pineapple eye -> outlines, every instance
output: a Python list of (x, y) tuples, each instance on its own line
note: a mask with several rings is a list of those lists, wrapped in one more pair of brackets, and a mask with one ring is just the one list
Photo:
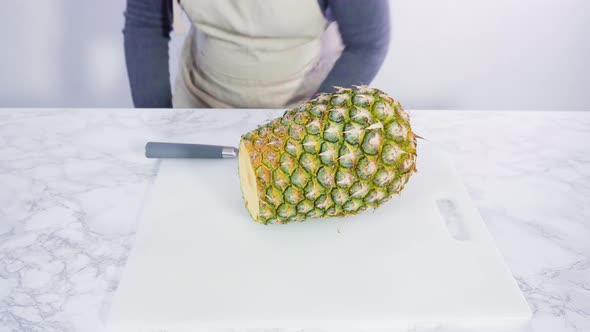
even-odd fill
[(407, 136), (408, 129), (404, 126), (396, 122), (392, 122), (386, 126), (385, 131), (387, 136), (392, 138), (397, 141), (402, 140)]
[(266, 192), (266, 201), (273, 206), (277, 207), (278, 206), (283, 202), (283, 197), (281, 192), (277, 189), (271, 186)]
[(293, 119), (295, 115), (298, 112), (295, 110), (288, 110), (290, 111), (286, 111), (283, 116), (280, 120), (280, 123), (285, 126), (287, 126), (293, 123)]
[(381, 145), (382, 140), (381, 136), (378, 132), (374, 131), (370, 131), (365, 134), (362, 145), (362, 149), (365, 153), (369, 155), (373, 155), (377, 154)]
[(340, 187), (344, 188), (348, 188), (352, 186), (353, 182), (355, 181), (354, 177), (350, 172), (341, 170), (338, 170), (336, 174), (336, 184)]
[(339, 212), (335, 206), (332, 206), (326, 210), (326, 215), (331, 217), (333, 216), (337, 216)]
[(381, 187), (384, 187), (394, 179), (395, 173), (393, 170), (389, 171), (385, 169), (380, 169), (375, 176), (374, 180), (374, 184)]
[(321, 209), (317, 209), (317, 208), (312, 210), (306, 214), (306, 218), (311, 218), (309, 219), (316, 218), (320, 218), (324, 215)]
[(358, 176), (362, 179), (368, 179), (372, 177), (376, 172), (378, 168), (375, 162), (370, 159), (365, 157), (366, 158), (361, 159), (357, 166), (357, 172)]
[(304, 127), (303, 127), (300, 125), (291, 125), (291, 127), (289, 129), (289, 136), (295, 140), (299, 141), (303, 139), (304, 135)]
[(281, 148), (282, 142), (280, 138), (273, 134), (269, 134), (269, 136), (267, 146), (274, 150), (278, 150)]
[(310, 135), (303, 140), (303, 148), (306, 152), (310, 153), (315, 154), (319, 153), (321, 144), (320, 139)]
[(326, 111), (326, 106), (324, 105), (316, 105), (311, 108), (310, 113), (311, 114), (316, 117), (321, 119)]
[(274, 212), (275, 212), (271, 207), (266, 204), (260, 205), (259, 214), (262, 222), (266, 224), (270, 224), (275, 223), (276, 220)]
[(325, 165), (330, 166), (334, 165), (336, 160), (337, 160), (337, 152), (335, 144), (334, 144), (327, 142), (322, 144), (320, 154), (319, 154), (321, 162)]
[(322, 93), (312, 101), (316, 104), (327, 105), (330, 101), (331, 96), (330, 94)]
[(361, 85), (363, 86), (355, 86), (356, 89), (358, 93), (363, 94), (374, 94), (376, 91), (376, 89), (371, 88), (365, 85)]
[(268, 150), (263, 151), (263, 163), (268, 167), (272, 169), (276, 168), (277, 165), (279, 161), (278, 158), (279, 153), (270, 149), (266, 149)]
[(302, 199), (303, 201), (303, 196), (300, 190), (292, 186), (291, 186), (286, 189), (286, 190), (284, 194), (285, 200), (289, 203), (294, 205), (298, 204)]
[(364, 129), (361, 125), (351, 123), (346, 125), (343, 132), (344, 136), (344, 138), (348, 143), (353, 144), (358, 144), (360, 141), (360, 136)]
[(296, 215), (296, 210), (294, 206), (290, 204), (286, 203), (284, 203), (279, 206), (277, 210), (278, 214), (281, 218), (287, 219)]
[(323, 138), (327, 141), (331, 142), (335, 142), (339, 141), (343, 134), (343, 130), (344, 126), (341, 124), (330, 122), (325, 128), (323, 134)]
[(273, 172), (273, 183), (276, 188), (282, 191), (284, 191), (287, 187), (289, 183), (289, 177), (283, 172), (279, 169), (278, 169)]
[(345, 168), (349, 168), (353, 167), (356, 162), (358, 158), (358, 154), (353, 146), (345, 145), (344, 144), (340, 150), (339, 155), (340, 155), (338, 159), (340, 163), (341, 166)]
[(295, 123), (299, 125), (305, 125), (309, 120), (309, 116), (307, 113), (303, 112), (297, 112), (295, 115), (293, 120), (294, 122)]
[(319, 120), (318, 119), (314, 119), (314, 120), (307, 124), (306, 127), (307, 132), (312, 135), (316, 135), (320, 133), (321, 131), (321, 124)]
[(298, 168), (293, 174), (291, 177), (291, 183), (297, 187), (303, 189), (306, 185), (309, 180), (309, 176), (302, 168)]
[(352, 199), (348, 201), (343, 205), (343, 210), (350, 213), (358, 211), (363, 205), (362, 201), (358, 199)]
[(351, 110), (350, 115), (352, 121), (359, 124), (366, 126), (369, 125), (371, 118), (372, 120), (372, 116), (370, 113), (366, 108), (362, 108), (357, 106), (355, 106), (355, 108)]
[(269, 134), (270, 130), (271, 129), (267, 126), (263, 126), (259, 128), (259, 136), (260, 138), (264, 138)]
[(346, 191), (340, 188), (335, 188), (331, 191), (331, 195), (334, 202), (339, 205), (343, 205), (349, 198), (349, 196)]
[(396, 102), (394, 106), (397, 112), (397, 115), (405, 121), (406, 123), (409, 122), (409, 114), (404, 110), (399, 102)]
[(393, 108), (390, 104), (379, 101), (373, 106), (373, 113), (377, 119), (381, 120), (382, 121), (388, 122), (392, 120), (394, 116), (394, 112)]
[(385, 198), (386, 194), (384, 191), (378, 188), (375, 188), (371, 190), (365, 198), (365, 201), (369, 203), (375, 203)]
[(286, 152), (293, 156), (297, 157), (301, 154), (303, 150), (302, 145), (301, 145), (297, 142), (293, 140), (288, 140), (285, 146), (285, 152)]
[(365, 107), (369, 106), (373, 101), (374, 99), (374, 97), (370, 95), (358, 94), (354, 97), (353, 101), (354, 105)]
[(341, 106), (347, 104), (350, 99), (350, 95), (346, 94), (336, 94), (331, 100), (331, 104), (334, 106)]
[(368, 192), (369, 191), (369, 187), (365, 184), (361, 182), (357, 182), (351, 187), (350, 191), (352, 197), (360, 198), (364, 198)]
[(295, 163), (295, 159), (290, 155), (285, 153), (281, 156), (280, 163), (280, 167), (288, 176), (292, 173), (296, 166)]
[(302, 214), (306, 214), (311, 211), (314, 207), (314, 205), (312, 201), (308, 200), (303, 200), (298, 204), (296, 208), (297, 212)]
[(399, 147), (395, 145), (390, 145), (388, 144), (384, 146), (382, 153), (382, 158), (383, 162), (390, 165), (395, 164), (403, 152)]
[(309, 181), (304, 190), (305, 196), (308, 199), (312, 200), (316, 200), (319, 196), (323, 194), (324, 190), (323, 189), (318, 183), (314, 181)]
[(297, 112), (299, 113), (303, 113), (307, 112), (309, 108), (309, 104), (307, 103), (305, 103), (301, 105), (297, 108)]
[(266, 166), (262, 165), (256, 169), (255, 173), (256, 177), (262, 184), (266, 186), (270, 183), (270, 179), (271, 177), (269, 169)]
[(259, 138), (254, 141), (254, 149), (258, 151), (260, 151), (265, 145), (265, 141), (263, 139)]
[(315, 202), (316, 207), (317, 207), (323, 210), (326, 210), (333, 206), (333, 202), (330, 196), (325, 194), (322, 194)]
[(413, 155), (409, 155), (403, 160), (402, 165), (402, 170), (405, 174), (405, 172), (409, 172), (414, 166), (415, 162), (414, 157)]
[(328, 116), (331, 121), (338, 122), (342, 122), (344, 119), (346, 114), (346, 110), (343, 108), (334, 108), (329, 112)]
[(388, 187), (388, 191), (393, 194), (398, 193), (402, 188), (403, 184), (401, 180), (399, 179), (397, 179), (391, 183)]
[(300, 160), (300, 164), (305, 170), (306, 171), (311, 174), (315, 174), (319, 166), (318, 163), (318, 158), (313, 155), (309, 153), (305, 153), (307, 154), (303, 154)]
[(329, 170), (325, 167), (321, 167), (318, 172), (317, 177), (318, 181), (323, 187), (328, 188), (332, 188), (334, 185), (334, 176), (330, 170)]

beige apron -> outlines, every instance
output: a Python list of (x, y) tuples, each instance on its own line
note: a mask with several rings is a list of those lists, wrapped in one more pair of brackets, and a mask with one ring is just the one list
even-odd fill
[(341, 39), (336, 24), (328, 24), (316, 0), (181, 0), (180, 3), (192, 24), (184, 44), (173, 96), (173, 107), (180, 108), (285, 108), (294, 106), (312, 97), (331, 69), (343, 50)]

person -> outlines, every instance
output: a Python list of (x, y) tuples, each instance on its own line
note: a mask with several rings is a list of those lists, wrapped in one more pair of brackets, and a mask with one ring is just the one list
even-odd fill
[(124, 44), (127, 69), (134, 106), (140, 108), (282, 108), (293, 107), (322, 92), (334, 92), (334, 86), (346, 86), (368, 84), (373, 80), (382, 64), (388, 50), (390, 35), (389, 5), (387, 0), (180, 0), (178, 1), (192, 25), (184, 42), (173, 94), (170, 82), (168, 46), (173, 24), (173, 0), (127, 0), (125, 13)]

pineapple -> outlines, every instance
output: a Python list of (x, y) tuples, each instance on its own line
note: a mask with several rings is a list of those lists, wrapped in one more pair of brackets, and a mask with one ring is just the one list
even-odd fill
[(401, 191), (416, 169), (416, 136), (411, 130), (409, 116), (398, 102), (380, 90), (364, 86), (340, 89), (334, 94), (322, 94), (297, 108), (286, 111), (284, 115), (242, 136), (239, 147), (239, 172), (241, 187), (247, 210), (255, 221), (266, 224), (283, 223), (314, 218), (353, 215), (372, 208), (376, 208)]

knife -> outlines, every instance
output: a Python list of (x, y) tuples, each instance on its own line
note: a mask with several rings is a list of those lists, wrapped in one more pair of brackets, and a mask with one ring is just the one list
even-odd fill
[(236, 158), (238, 154), (238, 149), (234, 147), (228, 146), (209, 145), (197, 144), (172, 143), (160, 142), (148, 142), (145, 147), (145, 156), (148, 158), (196, 158), (219, 159), (227, 159)]

